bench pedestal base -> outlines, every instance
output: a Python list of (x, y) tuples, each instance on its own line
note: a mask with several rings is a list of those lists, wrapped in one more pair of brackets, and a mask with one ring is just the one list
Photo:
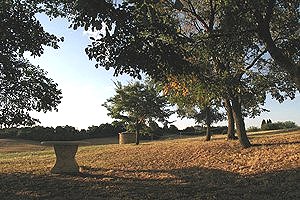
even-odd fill
[(75, 156), (78, 149), (78, 145), (54, 145), (54, 148), (56, 156), (56, 162), (54, 166), (51, 170), (51, 173), (58, 174), (75, 173), (79, 173), (80, 171), (80, 169), (75, 159)]
[(55, 153), (56, 157), (56, 162), (54, 166), (51, 170), (51, 173), (58, 174), (75, 174), (80, 172), (80, 168), (77, 163), (75, 159), (75, 156), (79, 145), (86, 145), (90, 144), (90, 143), (82, 141), (44, 141), (40, 143), (43, 145), (49, 146), (53, 146), (54, 148)]

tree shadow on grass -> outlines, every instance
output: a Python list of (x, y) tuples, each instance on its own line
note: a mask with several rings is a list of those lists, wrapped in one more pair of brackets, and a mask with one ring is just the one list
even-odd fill
[(38, 175), (26, 173), (0, 174), (0, 196), (4, 199), (201, 199), (273, 199), (300, 199), (299, 176), (299, 169), (245, 177), (238, 174), (214, 169), (192, 168), (169, 170), (131, 170), (91, 168), (85, 167), (84, 172), (78, 176), (43, 174)]

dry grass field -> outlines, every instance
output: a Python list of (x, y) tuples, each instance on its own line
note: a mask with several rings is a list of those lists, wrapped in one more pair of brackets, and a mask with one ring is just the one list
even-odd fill
[[(208, 142), (203, 141), (203, 137), (197, 137), (149, 142), (145, 142), (137, 146), (132, 144), (124, 145), (112, 144), (104, 145), (98, 140), (94, 145), (80, 147), (76, 157), (79, 164), (82, 168), (82, 173), (75, 176), (50, 174), (49, 172), (55, 161), (55, 157), (52, 148), (40, 146), (35, 142), (6, 140), (0, 141), (0, 199), (140, 199), (242, 199), (268, 199), (272, 200), (285, 199), (295, 200), (300, 198), (300, 130), (286, 133), (258, 133), (249, 135), (251, 141), (254, 146), (247, 149), (242, 149), (237, 141), (226, 141), (222, 135), (214, 137), (212, 141)], [(114, 140), (106, 143), (116, 143)]]

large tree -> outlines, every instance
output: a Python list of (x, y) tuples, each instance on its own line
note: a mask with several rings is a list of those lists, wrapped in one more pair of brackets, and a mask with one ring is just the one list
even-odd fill
[(124, 86), (119, 82), (117, 81), (115, 91), (116, 89), (116, 94), (105, 102), (103, 106), (107, 108), (109, 114), (112, 118), (120, 120), (134, 128), (136, 135), (136, 144), (139, 144), (140, 133), (142, 126), (153, 121), (157, 120), (161, 122), (165, 122), (173, 112), (168, 108), (169, 104), (164, 96), (160, 95), (159, 92), (150, 85), (146, 85), (142, 83), (138, 82), (133, 82), (128, 84)]
[[(89, 57), (96, 60), (98, 66), (115, 69), (115, 75), (125, 73), (139, 77), (142, 70), (153, 77), (160, 79), (169, 74), (180, 73), (196, 73), (202, 76), (200, 80), (207, 75), (203, 72), (203, 60), (208, 60), (214, 71), (224, 67), (228, 69), (217, 75), (224, 76), (229, 70), (230, 78), (224, 77), (227, 83), (221, 91), (229, 91), (225, 97), (231, 104), (237, 128), (238, 135), (243, 146), (248, 147), (250, 143), (246, 135), (242, 112), (242, 100), (245, 90), (245, 82), (240, 79), (244, 77), (245, 72), (251, 68), (269, 51), (274, 59), (277, 57), (271, 54), (270, 48), (259, 41), (262, 37), (255, 37), (255, 31), (259, 30), (256, 25), (259, 15), (253, 13), (254, 7), (266, 17), (270, 9), (265, 9), (266, 4), (271, 9), (274, 1), (246, 1), (240, 5), (237, 1), (230, 1), (210, 0), (206, 1), (186, 0), (145, 1), (131, 0), (118, 1), (114, 3), (107, 1), (67, 1), (63, 1), (65, 8), (72, 13), (69, 17), (75, 29), (81, 26), (86, 29), (101, 30), (103, 21), (106, 25), (106, 33), (99, 39), (92, 38), (93, 42), (86, 50)], [(292, 38), (285, 37), (280, 44), (287, 44), (285, 49), (290, 49), (288, 57), (297, 62), (299, 58), (297, 48), (297, 38), (295, 34), (295, 28), (291, 28)], [(291, 1), (286, 4), (280, 3), (282, 5), (290, 8), (293, 24), (286, 24), (287, 27), (295, 27), (295, 15), (298, 11), (295, 1)], [(194, 49), (198, 50), (202, 48), (209, 49), (210, 54), (205, 56), (193, 53)], [(281, 24), (280, 18), (274, 18), (275, 24)], [(279, 26), (279, 32), (284, 32), (284, 26)], [(256, 7), (255, 3), (261, 3), (261, 9)], [(199, 58), (197, 62), (194, 61), (195, 55)], [(287, 16), (283, 8), (278, 13), (283, 12)], [(217, 84), (217, 81), (213, 81), (209, 84)], [(56, 3), (62, 1), (49, 1)], [(224, 82), (222, 77), (219, 81)], [(272, 29), (276, 31), (276, 26)], [(284, 41), (293, 41), (287, 43)]]
[(54, 48), (58, 48), (58, 42), (62, 40), (46, 32), (34, 15), (41, 11), (37, 1), (12, 1), (1, 1), (0, 8), (0, 17), (1, 21), (0, 36), (0, 80), (1, 84), (0, 89), (0, 126), (31, 125), (39, 120), (30, 117), (29, 111), (50, 111), (57, 108), (61, 98), (61, 91), (57, 88), (57, 84), (54, 83), (52, 79), (46, 77), (46, 73), (37, 66), (30, 64), (28, 60), (24, 58), (24, 52), (29, 52), (34, 56), (40, 56), (43, 52), (43, 46), (50, 46)]
[[(101, 38), (93, 41), (86, 50), (89, 57), (97, 60), (100, 65), (109, 68), (115, 68), (115, 74), (127, 73), (137, 77), (143, 71), (158, 79), (170, 74), (183, 73), (199, 74), (199, 80), (204, 81), (210, 80), (210, 84), (220, 85), (220, 91), (225, 94), (224, 98), (231, 101), (232, 113), (235, 119), (238, 135), (242, 145), (246, 147), (251, 146), (246, 134), (242, 110), (242, 105), (244, 93), (249, 93), (248, 83), (241, 79), (245, 77), (245, 72), (250, 70), (265, 54), (267, 50), (262, 46), (252, 32), (239, 28), (241, 23), (243, 28), (250, 24), (248, 15), (241, 15), (236, 5), (229, 1), (224, 2), (215, 0), (205, 1), (184, 0), (168, 1), (143, 1), (127, 0), (113, 6), (100, 16), (96, 14), (95, 7), (77, 5), (82, 8), (72, 20), (75, 26), (91, 27), (100, 30), (102, 26), (95, 26), (104, 20), (108, 25), (106, 32)], [(206, 74), (207, 67), (202, 67), (207, 65), (212, 67)], [(103, 9), (103, 5), (97, 4), (99, 10)], [(237, 30), (245, 34), (235, 34)], [(240, 19), (234, 18), (237, 13)], [(266, 96), (262, 94), (256, 96)], [(92, 8), (93, 12), (88, 11)], [(215, 76), (219, 77), (214, 80)]]

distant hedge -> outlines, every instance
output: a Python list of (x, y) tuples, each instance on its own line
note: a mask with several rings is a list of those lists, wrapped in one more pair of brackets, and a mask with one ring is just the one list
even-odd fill
[(295, 122), (290, 121), (286, 121), (284, 122), (280, 122), (270, 123), (264, 124), (261, 126), (261, 130), (273, 130), (284, 129), (288, 129), (297, 128), (298, 127)]
[(40, 126), (30, 127), (14, 128), (10, 128), (0, 129), (0, 138), (15, 138), (33, 140), (37, 141), (52, 140), (78, 140), (90, 138), (97, 138), (113, 136), (117, 136), (122, 130), (120, 127), (111, 125), (112, 124), (102, 124), (99, 126), (95, 126), (89, 127), (86, 131), (85, 129), (79, 130), (71, 126), (57, 126), (56, 128), (50, 127), (44, 127)]
[(252, 126), (247, 129), (247, 131), (252, 132), (263, 131), (268, 130), (272, 130), (289, 129), (294, 129), (299, 128), (296, 123), (291, 121), (280, 122), (276, 122), (272, 123), (269, 119), (269, 122), (267, 123), (263, 123), (261, 124), (261, 128), (255, 127), (257, 126)]
[[(204, 127), (199, 130), (199, 129), (197, 130), (193, 127), (187, 127), (187, 128), (180, 131), (181, 134), (184, 135), (205, 135), (206, 133), (206, 128)], [(210, 129), (211, 134), (226, 134), (227, 132), (227, 128), (228, 130), (227, 126), (220, 126), (216, 127), (211, 127), (211, 131)]]

